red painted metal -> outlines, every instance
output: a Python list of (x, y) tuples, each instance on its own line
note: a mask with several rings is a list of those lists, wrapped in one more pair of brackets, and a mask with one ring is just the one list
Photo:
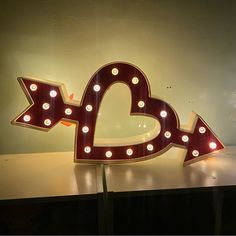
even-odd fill
[[(187, 149), (184, 163), (190, 163), (199, 160), (205, 155), (224, 148), (224, 146), (200, 116), (196, 115), (195, 125), (192, 131), (185, 131), (180, 128), (178, 115), (175, 111), (169, 104), (162, 100), (151, 97), (151, 93), (147, 78), (143, 72), (133, 65), (122, 62), (117, 62), (106, 65), (98, 70), (91, 78), (84, 92), (82, 100), (80, 104), (73, 103), (66, 98), (61, 85), (55, 83), (26, 78), (18, 78), (21, 85), (31, 105), (13, 121), (13, 123), (47, 131), (62, 120), (68, 121), (76, 123), (75, 161), (97, 161), (104, 162), (117, 161), (121, 162), (143, 160), (156, 156), (167, 150), (173, 145), (179, 146)], [(126, 83), (130, 90), (132, 99), (130, 115), (138, 115), (149, 116), (157, 120), (160, 124), (161, 129), (159, 134), (151, 140), (147, 142), (124, 146), (94, 146), (94, 138), (95, 128), (98, 111), (105, 92), (115, 83), (121, 83)], [(45, 102), (48, 109), (42, 109)], [(50, 92), (55, 96), (50, 96)], [(66, 112), (64, 111), (69, 108)]]

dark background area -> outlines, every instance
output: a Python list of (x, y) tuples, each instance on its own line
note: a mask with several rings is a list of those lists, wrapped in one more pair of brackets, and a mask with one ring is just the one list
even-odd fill
[(0, 232), (3, 234), (236, 234), (236, 188), (232, 186), (230, 187), (206, 188), (152, 191), (113, 193), (80, 196), (16, 200), (0, 201)]

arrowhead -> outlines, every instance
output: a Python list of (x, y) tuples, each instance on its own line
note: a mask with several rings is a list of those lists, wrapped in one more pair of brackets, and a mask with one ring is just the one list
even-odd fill
[(208, 154), (212, 153), (224, 148), (224, 146), (214, 133), (209, 127), (203, 120), (200, 116), (197, 115), (196, 123), (193, 134), (192, 134), (191, 138), (187, 147), (187, 153), (185, 157), (184, 164), (184, 166), (188, 165), (208, 157), (210, 156)]

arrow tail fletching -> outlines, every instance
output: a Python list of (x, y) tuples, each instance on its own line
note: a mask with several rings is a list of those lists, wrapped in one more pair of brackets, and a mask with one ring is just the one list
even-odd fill
[(42, 130), (47, 131), (57, 124), (61, 119), (67, 120), (73, 122), (78, 120), (74, 117), (79, 117), (79, 107), (72, 104), (66, 102), (66, 98), (64, 97), (64, 93), (61, 84), (46, 82), (33, 79), (19, 77), (18, 80), (30, 104), (23, 112), (12, 121), (13, 124), (19, 125)]

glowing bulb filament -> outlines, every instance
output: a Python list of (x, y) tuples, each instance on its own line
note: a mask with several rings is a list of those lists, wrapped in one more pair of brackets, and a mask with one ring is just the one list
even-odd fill
[(217, 145), (215, 142), (211, 142), (210, 141), (209, 146), (211, 149), (214, 149), (218, 146)]
[(129, 156), (131, 156), (133, 154), (133, 150), (129, 148), (129, 149), (126, 150), (126, 154)]
[(107, 151), (105, 155), (106, 155), (107, 158), (110, 158), (112, 156), (112, 152), (111, 151)]
[(92, 112), (93, 107), (91, 105), (87, 105), (86, 107), (86, 111), (90, 112), (91, 110)]
[(42, 107), (44, 110), (48, 110), (50, 108), (50, 104), (48, 103), (43, 103)]
[(132, 80), (132, 82), (134, 85), (139, 83), (139, 79), (137, 77), (133, 77)]
[(87, 145), (84, 149), (85, 154), (86, 153), (90, 153), (91, 152), (91, 148), (88, 146)]
[(192, 155), (196, 157), (199, 156), (199, 151), (197, 150), (193, 150)]
[(184, 142), (188, 142), (189, 141), (189, 137), (187, 135), (183, 135), (182, 138), (183, 143)]
[(200, 127), (199, 130), (200, 133), (202, 134), (206, 132), (206, 128), (204, 127)]
[(30, 87), (31, 92), (32, 91), (36, 91), (37, 89), (37, 85), (35, 84), (31, 84)]
[(88, 133), (89, 129), (87, 126), (84, 126), (82, 129), (83, 134), (84, 133)]
[(147, 147), (148, 152), (149, 151), (153, 151), (153, 147), (154, 148), (152, 144), (148, 144)]
[(55, 97), (57, 96), (57, 92), (55, 90), (51, 90), (49, 94), (50, 94), (50, 96), (54, 98)]
[(138, 104), (139, 107), (142, 108), (146, 105), (145, 104), (144, 101), (139, 101)]
[(118, 75), (119, 71), (117, 68), (113, 68), (112, 71), (113, 76), (114, 75)]
[(29, 122), (31, 119), (32, 118), (28, 115), (25, 115), (23, 118), (23, 119), (25, 122)]
[(171, 136), (171, 132), (167, 131), (164, 133), (164, 135), (166, 138), (170, 138)]
[(44, 123), (46, 126), (50, 126), (51, 124), (51, 120), (50, 119), (46, 119), (45, 118)]
[(93, 89), (95, 92), (99, 92), (101, 88), (100, 85), (96, 84), (97, 85), (94, 85)]
[(67, 115), (71, 115), (72, 113), (72, 109), (68, 108), (65, 109), (65, 114)]
[(163, 110), (163, 111), (160, 112), (160, 116), (163, 118), (165, 118), (167, 116), (167, 112)]

